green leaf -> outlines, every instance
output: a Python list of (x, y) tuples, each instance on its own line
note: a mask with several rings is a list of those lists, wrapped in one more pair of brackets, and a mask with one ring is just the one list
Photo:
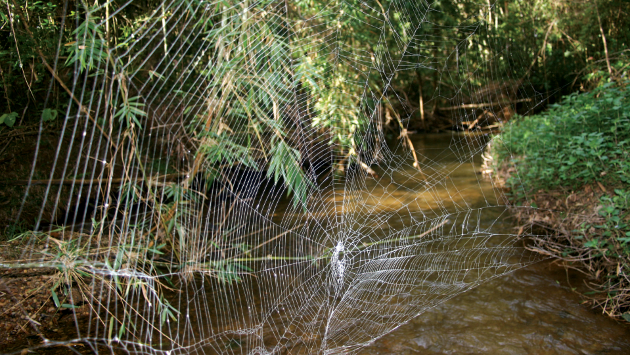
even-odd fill
[(113, 315), (110, 319), (108, 333), (108, 339), (112, 340), (112, 334), (114, 326), (114, 319)]
[(10, 112), (12, 113), (4, 114), (1, 116), (0, 117), (0, 124), (4, 124), (3, 123), (9, 127), (13, 127), (14, 124), (18, 116), (18, 113), (16, 112)]
[(625, 320), (629, 322), (630, 322), (630, 312), (627, 312), (623, 314), (622, 317)]
[(122, 334), (123, 336), (126, 326), (125, 328), (125, 324), (124, 321), (118, 333), (118, 338), (121, 339), (122, 339)]
[(141, 98), (137, 95), (136, 97), (132, 97), (123, 102), (118, 110), (114, 115), (114, 118), (118, 118), (122, 122), (124, 121), (127, 125), (131, 125), (133, 123), (141, 129), (143, 128), (138, 118), (147, 116), (147, 113), (143, 110), (145, 104), (137, 101)]
[(149, 79), (152, 80), (154, 76), (159, 80), (164, 80), (164, 76), (152, 70), (149, 70)]
[(58, 111), (54, 109), (46, 108), (48, 109), (44, 109), (42, 113), (42, 119), (44, 122), (51, 121), (55, 120), (58, 115)]
[(599, 243), (599, 241), (598, 239), (594, 239), (589, 241), (584, 244), (584, 247), (588, 247), (597, 248)]
[(157, 249), (153, 248), (150, 248), (146, 250), (155, 254), (162, 255), (163, 255), (165, 254), (161, 252)]
[(87, 273), (79, 269), (76, 269), (77, 272), (81, 275), (85, 277), (92, 277), (93, 275)]
[(267, 177), (273, 177), (276, 184), (282, 177), (289, 193), (294, 193), (293, 204), (296, 206), (300, 204), (305, 208), (308, 197), (309, 189), (313, 188), (314, 184), (306, 177), (300, 166), (301, 157), (299, 151), (287, 145), (284, 141), (280, 140), (270, 150), (271, 156), (267, 173)]
[(61, 306), (59, 299), (55, 291), (51, 289), (51, 292), (53, 300), (54, 303), (57, 308), (60, 308)]
[(239, 268), (248, 272), (253, 272), (253, 269), (250, 268), (242, 264), (234, 262), (233, 264), (234, 266)]

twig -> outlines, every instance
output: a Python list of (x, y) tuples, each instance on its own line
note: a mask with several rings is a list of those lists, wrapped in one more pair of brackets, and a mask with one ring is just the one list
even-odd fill
[(357, 248), (361, 249), (366, 248), (370, 246), (375, 245), (401, 241), (413, 239), (419, 239), (431, 233), (437, 229), (450, 222), (450, 220), (446, 219), (445, 220), (441, 222), (437, 225), (424, 232), (421, 234), (402, 238), (388, 239), (380, 241), (368, 243), (363, 243), (363, 245)]
[(357, 157), (355, 157), (362, 169), (363, 168), (372, 178), (377, 179), (379, 179), (379, 175), (368, 165), (359, 158)]
[(7, 291), (5, 292), (16, 305), (19, 305), (20, 310), (23, 315), (29, 322), (31, 326), (35, 331), (41, 338), (41, 339), (45, 339), (44, 335), (42, 333), (38, 327), (38, 324), (34, 320), (29, 317), (28, 313), (22, 305), (21, 307), (21, 302), (17, 300), (17, 299), (13, 293), (9, 288), (4, 282), (1, 278), (0, 281), (0, 285)]
[(556, 23), (558, 21), (554, 20), (550, 25), (548, 28), (544, 39), (543, 44), (537, 55), (535, 55), (532, 61), (532, 62), (527, 70), (520, 80), (521, 81), (526, 77), (528, 76), (536, 62), (539, 56), (542, 54), (544, 55), (544, 51), (545, 51), (548, 38), (549, 35), (551, 30)]
[[(35, 135), (39, 134), (39, 130), (33, 131), (26, 131), (26, 132), (18, 130), (14, 130), (1, 135), (0, 134), (0, 139), (7, 138), (11, 138), (19, 136), (24, 136)], [(55, 131), (49, 130), (43, 130), (42, 133), (50, 133)]]
[(0, 65), (0, 76), (2, 79), (5, 95), (5, 97), (7, 101), (7, 107), (9, 108), (9, 112), (11, 112), (11, 108), (10, 101), (8, 94), (9, 92), (6, 83), (3, 73), (4, 73), (2, 68)]
[[(30, 183), (32, 185), (72, 185), (70, 184), (81, 185), (99, 183), (102, 179), (91, 179), (87, 180), (83, 179), (51, 179), (47, 180), (31, 180)], [(175, 173), (161, 176), (157, 176), (153, 179), (150, 179), (151, 181), (155, 181), (159, 179), (163, 179), (167, 181), (173, 180), (180, 177), (187, 176), (183, 173)], [(30, 180), (16, 180), (14, 181), (0, 181), (0, 185), (28, 185)], [(117, 184), (128, 181), (128, 178), (115, 178), (108, 181), (110, 182), (108, 183)], [(142, 182), (149, 179), (139, 178), (134, 181)]]
[(10, 137), (7, 143), (1, 151), (0, 149), (0, 157), (8, 147), (13, 139), (14, 139), (14, 137)]
[(440, 107), (439, 110), (442, 111), (446, 111), (462, 109), (473, 108), (477, 108), (494, 107), (498, 106), (519, 103), (526, 102), (530, 102), (533, 100), (530, 98), (521, 99), (508, 101), (503, 101), (492, 103), (467, 104), (457, 106), (447, 107)]
[[(15, 43), (17, 56), (20, 64), (20, 68), (22, 72), (26, 85), (27, 83), (28, 90), (34, 98), (34, 96), (31, 89), (31, 86), (28, 81), (25, 74), (19, 49), (17, 37), (15, 33), (15, 30), (13, 24), (14, 20), (10, 10), (9, 4), (7, 1), (7, 13), (9, 17), (9, 22)], [(26, 26), (26, 19), (21, 13), (22, 21)], [(15, 1), (14, 4), (15, 6)]]
[[(305, 224), (301, 224), (276, 236), (268, 240), (267, 240), (260, 244), (246, 251), (249, 252), (250, 252), (263, 246), (287, 234), (292, 232), (297, 229), (303, 226)], [(237, 256), (244, 254), (242, 253), (238, 255)]]
[(421, 175), (423, 180), (427, 180), (420, 166), (414, 146), (410, 138), (409, 138), (407, 129), (403, 125), (399, 115), (395, 112), (389, 103), (386, 109), (386, 115), (391, 115), (392, 112), (396, 119), (399, 124), (401, 131), (399, 139), (403, 138), (409, 146), (410, 151), (411, 150), (414, 160), (413, 166), (419, 171)]
[(607, 63), (607, 67), (609, 74), (612, 74), (612, 70), (610, 62), (605, 33), (604, 33), (598, 8), (597, 1), (595, 1), (595, 4), (599, 27), (602, 37), (602, 41), (604, 46), (606, 62)]

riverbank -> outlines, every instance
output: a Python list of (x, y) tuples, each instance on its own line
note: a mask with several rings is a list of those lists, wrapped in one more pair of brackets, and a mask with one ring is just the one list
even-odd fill
[(490, 174), (495, 182), (506, 191), (510, 207), (519, 221), (519, 234), (532, 235), (529, 249), (563, 261), (566, 267), (579, 269), (589, 276), (589, 291), (585, 293), (591, 303), (613, 318), (630, 321), (630, 103), (628, 99), (628, 81), (607, 83), (588, 93), (568, 95), (561, 104), (554, 105), (547, 111), (534, 116), (516, 118), (505, 125), (502, 132), (493, 138), (484, 156), (486, 173)]
[[(41, 346), (44, 338), (53, 341), (65, 341), (76, 337), (76, 330), (78, 326), (87, 324), (93, 311), (87, 298), (92, 298), (92, 295), (87, 295), (78, 287), (69, 288), (59, 287), (63, 283), (63, 275), (56, 267), (45, 268), (41, 267), (31, 268), (11, 268), (1, 267), (0, 272), (0, 347), (4, 353), (20, 352), (27, 347), (32, 348)], [(0, 242), (0, 259), (3, 264), (20, 263), (24, 261), (21, 251), (25, 248), (24, 240), (16, 239), (11, 241)], [(41, 252), (46, 246), (44, 241), (36, 240), (31, 249)], [(57, 347), (48, 345), (49, 350), (54, 353), (55, 348), (68, 349), (64, 344)], [(56, 299), (52, 296), (56, 289)], [(70, 291), (64, 294), (63, 290)]]

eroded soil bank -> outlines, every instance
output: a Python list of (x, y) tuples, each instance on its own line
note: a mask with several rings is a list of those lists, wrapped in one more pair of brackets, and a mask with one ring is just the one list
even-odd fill
[(630, 216), (623, 206), (628, 204), (628, 190), (622, 186), (606, 186), (598, 181), (584, 185), (578, 188), (558, 188), (538, 191), (516, 198), (513, 189), (505, 182), (517, 175), (513, 164), (503, 163), (499, 168), (483, 170), (496, 185), (506, 191), (508, 208), (517, 221), (518, 235), (529, 235), (527, 248), (532, 251), (552, 258), (568, 269), (574, 269), (586, 275), (584, 282), (587, 287), (582, 294), (585, 303), (622, 322), (630, 322), (630, 280), (627, 271), (630, 266), (627, 261), (630, 254), (630, 235), (626, 228), (630, 222)]

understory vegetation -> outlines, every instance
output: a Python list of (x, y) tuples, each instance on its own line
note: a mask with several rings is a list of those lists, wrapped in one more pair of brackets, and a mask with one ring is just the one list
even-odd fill
[(588, 297), (609, 315), (630, 321), (630, 102), (626, 66), (620, 61), (617, 80), (603, 80), (593, 91), (568, 95), (558, 104), (553, 105), (546, 111), (536, 115), (517, 118), (504, 126), (502, 132), (493, 138), (486, 160), (492, 164), (492, 174), (508, 191), (509, 199), (522, 225), (521, 230), (532, 227), (534, 236), (529, 249), (564, 260), (568, 266), (585, 270), (594, 279)]

